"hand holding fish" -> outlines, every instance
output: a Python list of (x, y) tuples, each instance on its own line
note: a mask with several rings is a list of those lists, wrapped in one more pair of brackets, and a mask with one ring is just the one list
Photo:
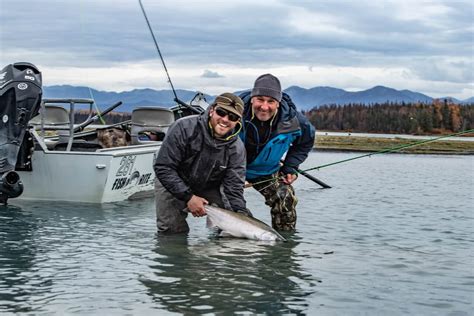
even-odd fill
[(204, 205), (206, 205), (210, 203), (205, 199), (201, 197), (194, 195), (193, 195), (189, 201), (187, 203), (187, 207), (194, 217), (201, 217), (206, 215), (206, 210), (205, 212)]

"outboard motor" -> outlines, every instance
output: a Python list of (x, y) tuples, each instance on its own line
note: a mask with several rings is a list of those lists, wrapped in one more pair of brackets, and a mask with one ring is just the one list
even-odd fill
[[(37, 115), (41, 105), (42, 89), (42, 79), (41, 74), (37, 68), (32, 64), (24, 62), (19, 62), (7, 66), (0, 71), (0, 203), (6, 204), (8, 199), (17, 197), (23, 193), (23, 185), (18, 174), (15, 170), (20, 149), (25, 139), (29, 120), (33, 117)], [(21, 149), (22, 154), (28, 150)], [(25, 160), (21, 156), (20, 160)]]

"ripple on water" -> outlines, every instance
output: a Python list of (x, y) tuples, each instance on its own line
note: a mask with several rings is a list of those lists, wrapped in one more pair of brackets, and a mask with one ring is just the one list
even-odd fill
[[(313, 184), (301, 178), (295, 184), (299, 200), (297, 233), (285, 235), (290, 241), (286, 243), (264, 244), (251, 241), (215, 238), (206, 229), (203, 219), (189, 218), (191, 233), (187, 236), (164, 238), (156, 236), (154, 205), (153, 200), (126, 202), (101, 206), (67, 203), (27, 203), (23, 206), (9, 206), (0, 213), (0, 313), (36, 314), (134, 314), (141, 315), (171, 313), (180, 314), (227, 314), (239, 311), (243, 314), (306, 314), (433, 315), (471, 315), (473, 310), (472, 291), (474, 284), (472, 273), (472, 189), (456, 179), (462, 179), (473, 161), (457, 157), (387, 155), (335, 167), (322, 175), (334, 187), (329, 190), (315, 190)], [(270, 223), (270, 211), (259, 194), (249, 192), (248, 205), (258, 218)], [(308, 166), (316, 165), (319, 159), (334, 161), (350, 157), (349, 153), (310, 154)], [(420, 183), (441, 184), (424, 186)]]

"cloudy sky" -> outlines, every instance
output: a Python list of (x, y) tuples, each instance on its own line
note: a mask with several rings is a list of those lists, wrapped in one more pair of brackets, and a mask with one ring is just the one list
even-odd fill
[[(303, 87), (328, 86), (354, 91), (364, 90), (379, 85), (416, 91), (435, 97), (450, 96), (462, 99), (474, 96), (474, 5), (472, 1), (454, 0), (339, 1), (335, 0), (225, 0), (220, 1), (190, 0), (142, 0), (161, 50), (175, 88), (201, 91), (213, 94), (250, 88), (258, 75), (269, 72), (279, 76), (284, 88), (294, 85)], [(35, 63), (43, 74), (44, 85), (68, 84), (89, 86), (96, 89), (108, 91), (124, 91), (139, 88), (169, 89), (169, 84), (137, 0), (0, 0), (0, 67), (20, 60)]]

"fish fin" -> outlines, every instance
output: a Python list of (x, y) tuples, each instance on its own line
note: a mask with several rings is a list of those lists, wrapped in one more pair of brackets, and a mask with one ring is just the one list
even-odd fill
[(221, 230), (219, 234), (220, 237), (235, 237), (227, 232)]
[(217, 227), (217, 225), (215, 225), (211, 218), (209, 217), (211, 216), (207, 216), (206, 223), (207, 228), (211, 229)]

